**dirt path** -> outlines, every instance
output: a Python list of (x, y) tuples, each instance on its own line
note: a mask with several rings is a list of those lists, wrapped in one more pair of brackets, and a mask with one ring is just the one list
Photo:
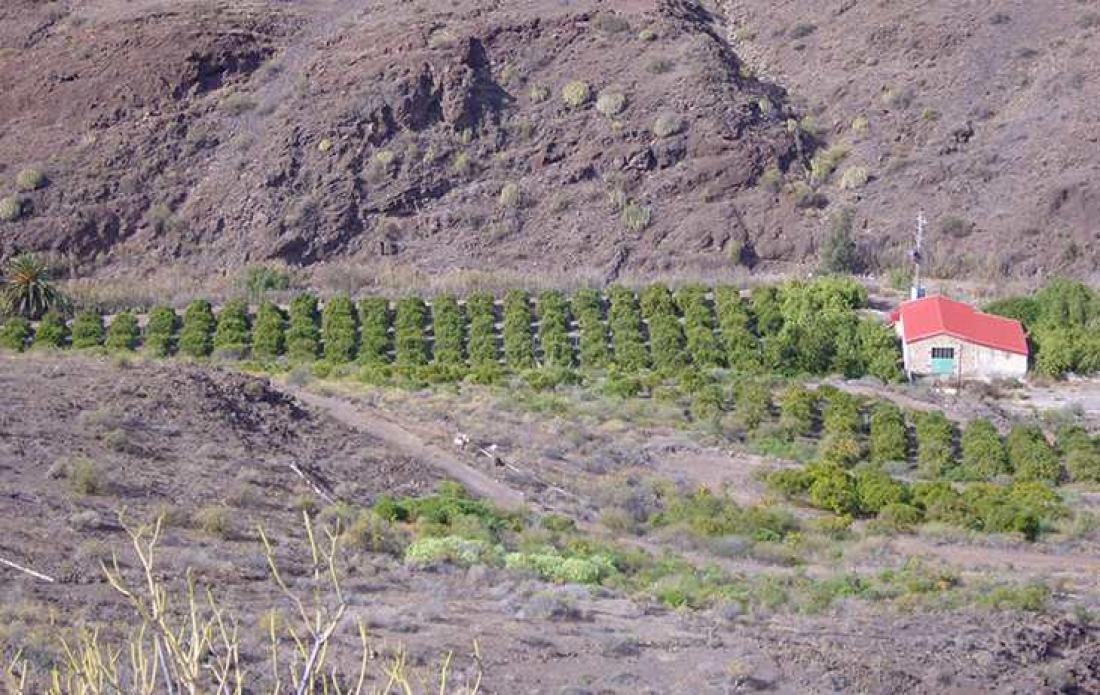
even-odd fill
[(398, 451), (429, 464), (465, 486), (474, 494), (486, 498), (503, 507), (514, 507), (524, 505), (527, 501), (524, 494), (504, 484), (440, 448), (426, 442), (391, 420), (378, 409), (337, 397), (327, 396), (279, 384), (282, 389), (308, 406), (323, 411), (341, 423), (377, 438)]

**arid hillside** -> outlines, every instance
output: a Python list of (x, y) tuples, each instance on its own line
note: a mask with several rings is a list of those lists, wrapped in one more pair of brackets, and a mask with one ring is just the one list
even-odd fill
[(12, 0), (0, 10), (0, 215), (0, 250), (50, 250), (68, 258), (76, 275), (130, 276), (177, 266), (198, 277), (269, 259), (310, 266), (335, 260), (363, 271), (411, 267), (438, 273), (470, 269), (609, 281), (629, 273), (716, 273), (732, 266), (813, 261), (836, 209), (853, 205), (866, 269), (888, 269), (904, 257), (917, 208), (924, 207), (932, 221), (933, 261), (941, 275), (1093, 272), (1092, 237), (1100, 210), (1094, 183), (1098, 142), (1089, 109), (1098, 96), (1090, 74), (1100, 16), (1094, 2), (832, 2), (825, 5), (751, 0), (698, 3), (687, 0), (536, 2), (223, 1)]

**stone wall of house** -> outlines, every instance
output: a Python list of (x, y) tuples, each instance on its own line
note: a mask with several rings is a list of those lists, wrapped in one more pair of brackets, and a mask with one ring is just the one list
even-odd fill
[(916, 376), (932, 376), (932, 348), (954, 348), (957, 373), (940, 376), (945, 379), (960, 377), (964, 379), (1021, 378), (1026, 376), (1028, 365), (1028, 358), (1024, 355), (970, 343), (948, 335), (940, 335), (904, 345), (903, 353), (906, 371)]

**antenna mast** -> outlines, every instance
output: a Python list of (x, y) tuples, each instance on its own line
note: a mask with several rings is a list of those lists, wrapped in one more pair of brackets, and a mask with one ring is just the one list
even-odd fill
[(915, 266), (913, 282), (911, 289), (911, 299), (917, 299), (921, 298), (926, 294), (921, 284), (921, 272), (922, 252), (924, 233), (926, 225), (926, 219), (922, 210), (918, 213), (917, 222), (916, 244), (911, 253)]

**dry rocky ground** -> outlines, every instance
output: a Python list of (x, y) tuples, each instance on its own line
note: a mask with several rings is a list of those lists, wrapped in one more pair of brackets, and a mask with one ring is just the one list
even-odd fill
[[(8, 569), (0, 569), (3, 641), (23, 644), (33, 664), (46, 664), (54, 636), (76, 622), (100, 622), (115, 630), (128, 619), (128, 609), (102, 579), (96, 563), (116, 550), (126, 576), (135, 576), (117, 513), (134, 522), (167, 513), (168, 525), (159, 557), (163, 575), (177, 585), (187, 566), (252, 628), (281, 600), (268, 580), (254, 529), (261, 524), (279, 543), (277, 553), (293, 586), (309, 588), (307, 563), (301, 562), (299, 511), (325, 502), (290, 466), (293, 462), (321, 492), (364, 505), (381, 493), (417, 494), (444, 477), (466, 476), (472, 490), (483, 484), (490, 495), (521, 494), (535, 513), (551, 507), (570, 514), (594, 534), (609, 534), (593, 521), (626, 476), (685, 477), (684, 484), (732, 482), (747, 502), (764, 495), (747, 470), (758, 462), (738, 450), (720, 447), (708, 433), (669, 426), (670, 414), (627, 408), (614, 419), (583, 402), (572, 407), (591, 411), (557, 416), (542, 404), (476, 391), (465, 395), (356, 391), (340, 385), (306, 384), (298, 401), (285, 394), (294, 388), (224, 371), (180, 364), (129, 363), (77, 356), (31, 355), (0, 360), (4, 402), (0, 412), (0, 519), (4, 519), (0, 556), (58, 578), (52, 585)], [(963, 607), (914, 610), (850, 599), (835, 603), (822, 614), (738, 609), (735, 604), (681, 612), (605, 589), (550, 585), (519, 573), (481, 567), (412, 569), (389, 555), (348, 548), (345, 586), (352, 616), (368, 624), (380, 657), (404, 644), (414, 667), (429, 667), (450, 649), (455, 654), (452, 684), (475, 678), (474, 640), (481, 655), (484, 692), (603, 693), (628, 692), (975, 692), (1089, 692), (1100, 685), (1100, 646), (1082, 618), (1066, 613), (1073, 602), (1096, 609), (1096, 573), (1083, 564), (1096, 557), (1097, 539), (1086, 535), (1068, 544), (1002, 542), (1000, 558), (1021, 558), (1020, 567), (993, 562), (965, 538), (948, 545), (973, 554), (950, 559), (969, 576), (1042, 578), (1056, 588), (1054, 610), (1045, 614)], [(914, 536), (847, 548), (839, 560), (811, 552), (807, 572), (883, 567), (934, 545)], [(785, 571), (780, 558), (724, 554), (709, 558), (748, 571)], [(636, 538), (623, 540), (700, 555), (710, 552), (673, 537)], [(96, 462), (93, 488), (77, 485), (66, 469), (85, 459)], [(226, 510), (227, 528), (214, 530), (201, 522), (210, 507)], [(263, 673), (262, 645), (250, 644), (246, 662)], [(501, 466), (472, 449), (496, 442)], [(1028, 554), (1061, 560), (1062, 567), (1029, 565)], [(464, 452), (451, 441), (456, 430), (472, 436)]]
[[(268, 258), (306, 266), (340, 289), (482, 273), (554, 283), (657, 275), (721, 275), (739, 262), (780, 268), (815, 258), (833, 210), (850, 205), (857, 210), (857, 237), (873, 270), (903, 260), (918, 207), (930, 214), (930, 263), (940, 275), (1034, 278), (1065, 271), (1087, 276), (1095, 271), (1097, 136), (1092, 115), (1100, 8), (1096, 0), (937, 2), (678, 0), (456, 2), (140, 0), (11, 0), (0, 9), (0, 196), (21, 195), (24, 219), (0, 225), (0, 249), (52, 249), (68, 259), (76, 275), (146, 280), (128, 290), (143, 299), (152, 277), (165, 294)], [(841, 147), (849, 154), (812, 197), (798, 192), (815, 151)], [(48, 184), (36, 191), (16, 191), (16, 174), (31, 166), (45, 174)], [(568, 107), (562, 89), (576, 79), (591, 86), (585, 105)], [(862, 168), (867, 184), (841, 186), (845, 170)]]

